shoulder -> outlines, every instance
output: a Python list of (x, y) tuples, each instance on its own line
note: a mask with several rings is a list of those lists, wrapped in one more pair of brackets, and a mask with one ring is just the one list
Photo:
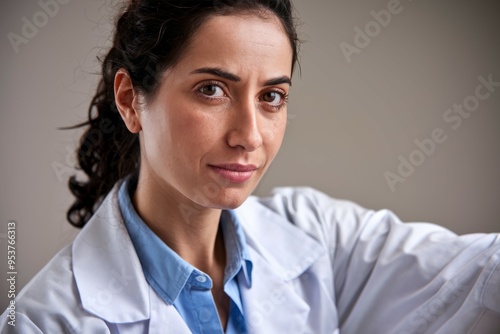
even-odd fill
[[(281, 236), (292, 234), (299, 235), (314, 239), (323, 249), (331, 251), (338, 242), (344, 239), (352, 240), (354, 235), (358, 233), (368, 220), (372, 220), (374, 212), (366, 209), (350, 201), (333, 198), (322, 192), (309, 187), (282, 187), (273, 189), (269, 196), (263, 197), (252, 196), (237, 210), (244, 227), (248, 234), (252, 234), (256, 238), (265, 239), (270, 231)], [(290, 232), (285, 235), (285, 231)]]
[(80, 330), (82, 320), (86, 315), (81, 306), (80, 299), (77, 291), (72, 269), (72, 245), (68, 245), (52, 258), (50, 262), (22, 289), (15, 301), (15, 321), (16, 327), (13, 327), (7, 323), (13, 319), (9, 317), (9, 310), (8, 308), (0, 318), (0, 328), (2, 332), (9, 329), (16, 330), (23, 333), (41, 333), (48, 329), (55, 331), (67, 333), (76, 333)]
[(367, 211), (366, 209), (355, 203), (347, 200), (339, 199), (330, 196), (316, 189), (309, 187), (277, 187), (272, 190), (270, 196), (266, 197), (261, 197), (255, 198), (261, 203), (275, 210), (299, 212), (308, 211), (321, 211), (326, 209), (341, 212), (351, 211), (354, 213), (363, 213)]
[(358, 227), (364, 221), (373, 216), (374, 212), (350, 201), (331, 197), (323, 192), (309, 187), (281, 187), (274, 188), (269, 197), (255, 197), (253, 200), (260, 205), (284, 217), (291, 223), (302, 229), (307, 230), (321, 228), (324, 233), (324, 229), (335, 229), (342, 225), (353, 227)]
[[(98, 239), (107, 237), (102, 233), (92, 233), (93, 229), (100, 227), (105, 230), (107, 225), (115, 228), (109, 228), (114, 235), (122, 235), (116, 232), (119, 228), (119, 224), (114, 222), (117, 218), (115, 194), (111, 192), (86, 225), (79, 233), (73, 242), (58, 252), (17, 295), (15, 301), (15, 327), (7, 324), (10, 320), (8, 308), (0, 317), (0, 332), (11, 330), (22, 333), (69, 333), (92, 332), (106, 325), (99, 317), (92, 313), (83, 305), (81, 288), (78, 284), (76, 271), (80, 269), (76, 259), (84, 257), (91, 261), (98, 262), (98, 258), (91, 254), (81, 246), (82, 244), (98, 251), (103, 248), (97, 248), (100, 242), (105, 245), (117, 243), (109, 238), (102, 240)], [(95, 274), (95, 270), (91, 275), (89, 271), (80, 274), (80, 279), (92, 281)], [(88, 296), (87, 294), (86, 299), (99, 297), (98, 295)]]

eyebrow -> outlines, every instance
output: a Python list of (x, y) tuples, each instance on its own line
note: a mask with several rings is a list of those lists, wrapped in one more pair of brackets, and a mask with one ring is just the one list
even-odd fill
[[(204, 67), (206, 68), (199, 68), (189, 73), (192, 74), (199, 74), (203, 73), (210, 74), (229, 80), (235, 82), (241, 82), (241, 77), (218, 68)], [(264, 86), (270, 86), (282, 84), (286, 83), (287, 84), (292, 85), (291, 79), (287, 76), (282, 76), (276, 78), (270, 79), (264, 82)]]

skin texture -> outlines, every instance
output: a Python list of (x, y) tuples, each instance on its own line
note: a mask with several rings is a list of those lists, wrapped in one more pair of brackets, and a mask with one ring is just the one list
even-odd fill
[[(286, 101), (291, 76), (292, 54), (290, 43), (278, 19), (271, 14), (248, 13), (239, 15), (214, 16), (201, 26), (176, 65), (166, 70), (162, 77), (159, 89), (152, 100), (148, 101), (133, 89), (127, 71), (119, 70), (115, 78), (115, 97), (117, 106), (129, 131), (139, 134), (141, 149), (141, 165), (137, 189), (133, 196), (134, 206), (145, 223), (171, 248), (187, 261), (211, 276), (214, 286), (212, 290), (222, 324), (226, 325), (229, 301), (223, 290), (223, 274), (225, 266), (225, 251), (222, 236), (218, 228), (221, 209), (231, 209), (240, 206), (254, 189), (278, 152), (286, 127)], [(215, 167), (228, 164), (241, 164), (253, 170), (245, 175), (250, 179), (237, 182), (223, 175), (242, 175)], [(213, 69), (229, 73), (234, 77), (215, 73)]]

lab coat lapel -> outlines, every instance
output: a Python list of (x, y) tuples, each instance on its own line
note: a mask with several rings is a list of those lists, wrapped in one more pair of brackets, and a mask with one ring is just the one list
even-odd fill
[(192, 333), (183, 319), (173, 305), (168, 305), (157, 295), (150, 286), (151, 306), (151, 317), (149, 325), (148, 334), (190, 334)]
[(121, 216), (117, 196), (118, 184), (109, 194), (73, 243), (73, 270), (83, 307), (88, 311), (115, 325), (119, 332), (128, 333), (144, 333), (144, 327), (148, 328), (148, 333), (155, 334), (190, 334), (191, 332), (178, 312), (173, 305), (166, 304), (149, 285), (145, 279), (141, 265)]
[(252, 285), (240, 284), (240, 290), (244, 307), (245, 317), (250, 333), (300, 333), (304, 332), (308, 319), (310, 308), (301, 297), (294, 286), (298, 282), (294, 281), (326, 252), (318, 242), (310, 237), (279, 215), (260, 204), (255, 198), (251, 197), (239, 208), (235, 212), (244, 229), (252, 265)]
[(252, 248), (249, 251), (253, 263), (252, 278), (252, 286), (240, 285), (240, 291), (242, 299), (246, 322), (250, 333), (302, 333), (308, 317), (309, 311), (309, 307), (297, 294), (293, 288), (291, 281), (287, 282), (281, 277), (276, 274), (267, 262), (256, 252)]
[(118, 184), (114, 189), (110, 192), (94, 215), (77, 237), (73, 243), (73, 270), (83, 307), (89, 312), (94, 314), (111, 323), (130, 323), (150, 319), (150, 289), (144, 276), (140, 262), (121, 217), (117, 199)]

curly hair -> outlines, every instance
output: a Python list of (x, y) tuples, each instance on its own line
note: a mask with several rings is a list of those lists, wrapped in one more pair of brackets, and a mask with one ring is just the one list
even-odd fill
[(118, 18), (116, 24), (112, 47), (102, 61), (102, 76), (88, 110), (88, 120), (70, 128), (86, 127), (77, 149), (77, 168), (83, 170), (87, 177), (86, 181), (79, 181), (74, 174), (68, 181), (69, 190), (77, 198), (67, 211), (67, 219), (72, 225), (82, 228), (90, 218), (105, 196), (113, 187), (116, 182), (130, 174), (138, 175), (140, 164), (140, 149), (138, 135), (128, 131), (115, 105), (114, 86), (114, 79), (118, 69), (125, 69), (128, 73), (135, 89), (147, 98), (151, 98), (158, 89), (160, 75), (168, 68), (175, 65), (197, 29), (213, 15), (227, 15), (247, 12), (261, 14), (272, 13), (279, 18), (288, 37), (292, 48), (292, 74), (297, 62), (299, 45), (291, 0), (209, 0), (205, 1), (183, 0), (131, 0)]

